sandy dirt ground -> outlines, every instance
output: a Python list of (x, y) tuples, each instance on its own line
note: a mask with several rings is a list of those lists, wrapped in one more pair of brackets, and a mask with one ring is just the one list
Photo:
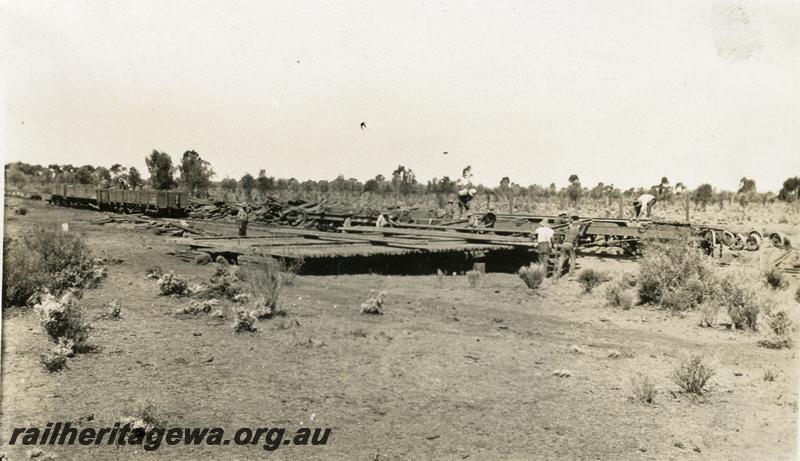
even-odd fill
[[(50, 345), (32, 310), (6, 309), (3, 313), (1, 451), (11, 460), (27, 459), (26, 447), (7, 445), (12, 426), (43, 426), (50, 421), (70, 421), (96, 427), (109, 425), (149, 404), (168, 427), (219, 426), (231, 431), (239, 427), (332, 427), (328, 446), (283, 447), (268, 454), (260, 445), (212, 447), (165, 446), (146, 454), (141, 447), (43, 447), (61, 459), (350, 459), (357, 460), (438, 459), (794, 459), (796, 455), (798, 364), (795, 350), (771, 350), (759, 347), (757, 333), (698, 327), (699, 313), (678, 316), (640, 306), (626, 311), (606, 306), (602, 287), (587, 295), (571, 277), (530, 292), (514, 274), (487, 274), (471, 289), (465, 276), (300, 276), (282, 292), (280, 303), (288, 314), (259, 322), (256, 334), (233, 334), (231, 304), (222, 301), (226, 318), (178, 318), (171, 312), (190, 300), (159, 296), (158, 283), (145, 277), (146, 268), (157, 265), (196, 282), (207, 281), (215, 267), (183, 262), (165, 253), (172, 248), (165, 238), (131, 226), (90, 224), (99, 214), (27, 202), (28, 216), (6, 216), (6, 231), (12, 236), (32, 227), (70, 222), (70, 231), (84, 234), (96, 256), (120, 258), (100, 287), (85, 292), (80, 305), (93, 326), (90, 338), (97, 351), (70, 359), (67, 370), (50, 375), (39, 363), (39, 357)], [(699, 354), (716, 369), (711, 392), (697, 399), (683, 394), (669, 376), (686, 354)], [(631, 379), (642, 373), (653, 379), (658, 391), (654, 406), (632, 400)], [(580, 264), (618, 275), (638, 270), (634, 261), (586, 258)], [(358, 307), (371, 289), (387, 291), (385, 315), (361, 315)], [(123, 307), (121, 320), (96, 318), (113, 298)], [(768, 369), (778, 376), (770, 383), (762, 378)], [(554, 376), (553, 370), (568, 370), (570, 377)]]

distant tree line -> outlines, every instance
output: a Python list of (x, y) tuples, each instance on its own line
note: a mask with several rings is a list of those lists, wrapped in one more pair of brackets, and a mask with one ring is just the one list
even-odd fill
[(215, 182), (211, 180), (215, 175), (210, 163), (193, 150), (185, 151), (175, 166), (171, 156), (165, 152), (154, 150), (144, 159), (150, 177), (145, 180), (136, 168), (115, 164), (110, 167), (87, 165), (77, 167), (70, 164), (32, 165), (21, 162), (5, 164), (5, 180), (10, 188), (46, 188), (56, 183), (98, 185), (105, 181), (112, 187), (147, 188), (166, 190), (177, 188), (185, 189), (195, 196), (206, 197), (217, 190), (226, 197), (249, 200), (263, 200), (267, 195), (278, 192), (292, 195), (336, 193), (354, 195), (365, 193), (403, 197), (432, 194), (442, 197), (451, 197), (463, 188), (475, 189), (477, 194), (486, 194), (508, 200), (544, 200), (555, 198), (575, 205), (583, 200), (604, 201), (608, 204), (621, 199), (632, 199), (643, 193), (651, 193), (662, 201), (671, 202), (679, 198), (691, 200), (697, 208), (705, 209), (709, 204), (730, 205), (735, 201), (744, 208), (751, 203), (767, 203), (779, 200), (790, 202), (800, 199), (800, 175), (786, 179), (777, 195), (772, 192), (758, 193), (755, 180), (745, 177), (741, 178), (737, 191), (716, 190), (709, 184), (702, 184), (690, 192), (680, 181), (673, 186), (667, 177), (662, 177), (659, 183), (649, 187), (631, 188), (623, 191), (612, 184), (599, 183), (591, 188), (583, 186), (577, 174), (569, 175), (567, 186), (558, 189), (553, 182), (548, 186), (534, 184), (525, 186), (512, 182), (509, 177), (504, 177), (497, 186), (472, 185), (472, 166), (465, 167), (460, 178), (436, 177), (423, 183), (418, 180), (413, 170), (409, 166), (398, 165), (387, 178), (382, 173), (364, 182), (339, 175), (332, 180), (304, 180), (268, 176), (266, 170), (261, 169), (256, 176), (248, 173), (237, 179), (227, 177)]

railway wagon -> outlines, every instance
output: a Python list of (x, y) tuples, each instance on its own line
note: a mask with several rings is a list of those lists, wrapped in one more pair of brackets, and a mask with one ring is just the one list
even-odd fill
[(184, 215), (188, 206), (188, 191), (130, 190), (101, 188), (79, 185), (58, 185), (54, 189), (49, 202), (55, 205), (77, 207), (87, 207), (96, 209), (123, 212), (149, 213), (163, 215)]

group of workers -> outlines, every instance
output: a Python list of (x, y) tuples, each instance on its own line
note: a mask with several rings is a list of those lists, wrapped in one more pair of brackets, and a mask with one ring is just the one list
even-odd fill
[[(565, 263), (569, 262), (569, 273), (573, 274), (576, 266), (576, 253), (575, 249), (579, 239), (589, 222), (581, 222), (578, 216), (573, 216), (569, 219), (566, 213), (561, 213), (554, 221), (552, 225), (544, 223), (535, 229), (536, 240), (537, 244), (537, 263), (547, 271), (548, 261), (553, 250), (557, 248), (559, 251), (559, 256), (555, 267), (554, 278), (556, 281), (562, 274)], [(558, 235), (563, 235), (563, 239), (559, 242), (553, 242), (556, 236), (555, 229), (562, 231)]]
[[(544, 223), (535, 229), (537, 248), (537, 263), (547, 271), (549, 257), (554, 249), (559, 249), (559, 256), (555, 266), (554, 279), (557, 280), (561, 276), (565, 263), (569, 262), (569, 273), (573, 274), (576, 266), (576, 253), (575, 249), (581, 236), (590, 222), (581, 222), (578, 216), (567, 217), (567, 213), (561, 213), (554, 221), (552, 225)], [(655, 196), (648, 194), (643, 194), (633, 202), (634, 216), (637, 224), (642, 217), (651, 218), (653, 207), (657, 200)], [(553, 242), (556, 235), (555, 229), (561, 230), (558, 235), (563, 235), (563, 239), (559, 242)]]

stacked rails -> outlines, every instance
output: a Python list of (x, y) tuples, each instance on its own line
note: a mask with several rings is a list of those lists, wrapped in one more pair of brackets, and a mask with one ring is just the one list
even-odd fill
[(243, 263), (267, 257), (302, 261), (301, 273), (311, 274), (378, 273), (429, 274), (440, 268), (450, 271), (461, 271), (470, 269), (473, 263), (491, 257), (508, 260), (521, 258), (529, 262), (532, 243), (528, 240), (513, 243), (523, 245), (518, 248), (505, 242), (488, 239), (474, 239), (468, 234), (463, 234), (469, 241), (451, 232), (421, 233), (409, 233), (402, 235), (382, 235), (385, 228), (365, 227), (348, 228), (346, 232), (331, 232), (274, 226), (259, 226), (253, 229), (261, 234), (247, 237), (200, 237), (173, 240), (182, 244), (173, 254), (181, 259), (190, 261), (205, 253), (215, 258), (221, 256), (232, 261)]

